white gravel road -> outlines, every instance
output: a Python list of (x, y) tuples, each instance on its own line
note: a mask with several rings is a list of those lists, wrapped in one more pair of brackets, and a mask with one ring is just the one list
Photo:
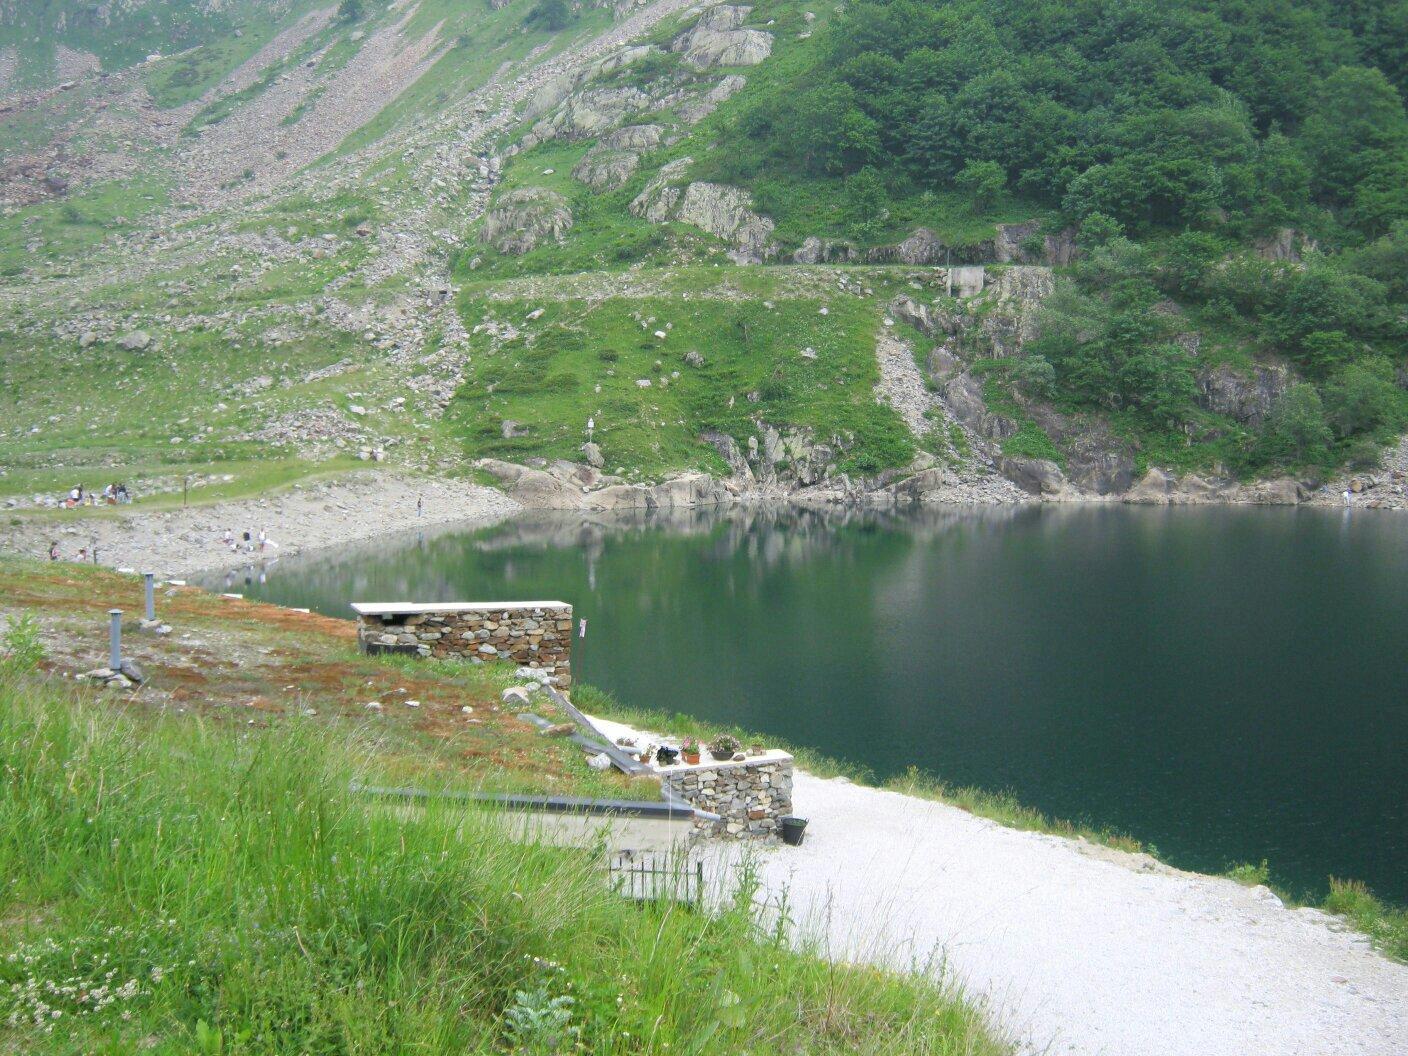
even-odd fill
[[(1024, 1052), (1108, 1056), (1397, 1056), (1408, 1053), (1408, 966), (1391, 961), (1335, 918), (1313, 909), (1289, 910), (1268, 890), (1172, 869), (1150, 859), (1062, 837), (1012, 830), (948, 805), (799, 772), (794, 781), (795, 811), (810, 820), (803, 846), (762, 850), (756, 858), (765, 890), (775, 898), (785, 893), (795, 921), (823, 940), (834, 957), (908, 966), (941, 958), (962, 988), (988, 1002), (996, 1022), (1010, 1032)], [(707, 853), (725, 867), (737, 859), (738, 845), (711, 845)], [(616, 725), (602, 722), (603, 731), (615, 737)]]

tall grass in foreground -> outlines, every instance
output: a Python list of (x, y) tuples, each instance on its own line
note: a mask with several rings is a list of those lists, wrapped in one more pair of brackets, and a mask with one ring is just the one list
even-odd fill
[(127, 715), (103, 700), (74, 700), (52, 683), (0, 676), (0, 1053), (557, 1053), (895, 1053), (984, 1054), (1004, 1051), (975, 1010), (933, 979), (837, 965), (793, 949), (785, 934), (761, 927), (746, 896), (714, 916), (662, 906), (639, 907), (612, 896), (586, 854), (513, 844), (487, 821), (443, 805), (410, 822), (371, 808), (346, 790), (360, 768), (348, 750), (310, 722), (242, 732), (198, 720)]

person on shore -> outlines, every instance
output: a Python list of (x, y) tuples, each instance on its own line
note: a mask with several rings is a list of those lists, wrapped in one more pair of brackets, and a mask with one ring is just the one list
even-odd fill
[(253, 539), (251, 530), (247, 528), (242, 532), (242, 541), (245, 552), (249, 553), (253, 551)]
[(227, 527), (224, 531), (221, 540), (223, 545), (232, 552), (236, 550), (235, 540), (233, 530)]
[(261, 527), (258, 533), (258, 548), (260, 552), (264, 552), (267, 548), (269, 544), (266, 527)]
[(423, 497), (418, 496), (416, 505), (417, 513), (417, 517), (419, 518), (423, 516)]
[(77, 561), (80, 563), (86, 563), (87, 559), (87, 547), (80, 547), (77, 557)]
[(51, 562), (59, 560), (60, 556), (59, 544), (55, 541), (52, 542), (48, 552), (49, 559)]
[(118, 504), (128, 504), (132, 501), (125, 483), (119, 482), (116, 486), (116, 496)]
[(80, 484), (72, 488), (69, 493), (65, 505), (69, 508), (73, 508), (79, 505), (83, 499), (83, 486)]
[(1347, 488), (1343, 493), (1343, 500), (1345, 507), (1350, 507), (1352, 504), (1352, 492)]

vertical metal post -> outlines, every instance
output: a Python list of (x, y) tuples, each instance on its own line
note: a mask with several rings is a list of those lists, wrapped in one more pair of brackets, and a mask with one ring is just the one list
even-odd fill
[(121, 656), (121, 618), (124, 610), (114, 608), (109, 611), (110, 619), (110, 657), (109, 668), (115, 672), (120, 670), (122, 661)]
[(145, 582), (145, 618), (147, 622), (155, 622), (154, 591), (154, 573), (148, 572), (143, 574)]

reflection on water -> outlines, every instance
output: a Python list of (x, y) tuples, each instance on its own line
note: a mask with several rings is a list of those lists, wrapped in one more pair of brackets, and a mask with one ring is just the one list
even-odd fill
[(689, 712), (774, 733), (888, 775), (915, 764), (957, 783), (1009, 789), (1047, 812), (1128, 830), (1182, 864), (1211, 870), (1266, 857), (1283, 880), (1310, 889), (1331, 873), (1361, 877), (1385, 894), (1408, 900), (1408, 785), (1402, 773), (1408, 742), (1408, 672), (1403, 661), (1408, 609), (1408, 521), (1377, 511), (1048, 507), (823, 511), (765, 506), (687, 511), (535, 515), (469, 534), (441, 528), (236, 573), (233, 590), (343, 616), (350, 601), (563, 598), (590, 622), (590, 638), (577, 644), (577, 674), (635, 705)]

